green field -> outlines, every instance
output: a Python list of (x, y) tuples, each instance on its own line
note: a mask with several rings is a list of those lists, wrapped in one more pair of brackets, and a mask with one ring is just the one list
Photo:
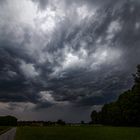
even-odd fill
[(19, 127), (17, 130), (16, 136), (15, 140), (140, 140), (140, 128), (119, 127), (113, 127), (95, 126), (67, 126), (61, 127), (56, 126), (58, 127)]

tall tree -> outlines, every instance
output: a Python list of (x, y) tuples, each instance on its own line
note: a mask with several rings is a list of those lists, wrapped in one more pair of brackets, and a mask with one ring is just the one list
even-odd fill
[(93, 123), (101, 123), (107, 125), (123, 125), (136, 126), (140, 126), (140, 65), (138, 65), (136, 74), (132, 75), (134, 76), (134, 83), (135, 81), (133, 88), (125, 92), (121, 95), (119, 97), (117, 101), (109, 104), (105, 104), (100, 112), (98, 113), (94, 111), (93, 111), (91, 115), (91, 120), (92, 118)]

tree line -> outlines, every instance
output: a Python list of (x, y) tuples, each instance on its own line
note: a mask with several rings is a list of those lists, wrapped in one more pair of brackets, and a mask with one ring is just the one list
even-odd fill
[(117, 101), (107, 104), (105, 104), (100, 112), (94, 111), (91, 114), (92, 123), (95, 124), (111, 125), (120, 126), (140, 126), (140, 65), (138, 65), (136, 74), (133, 75), (134, 79), (134, 86), (129, 90), (120, 95)]
[(0, 126), (16, 126), (17, 124), (17, 118), (16, 118), (12, 116), (0, 116)]
[(60, 126), (66, 125), (66, 122), (60, 119), (55, 122), (51, 121), (18, 121), (18, 126), (49, 126), (62, 125)]

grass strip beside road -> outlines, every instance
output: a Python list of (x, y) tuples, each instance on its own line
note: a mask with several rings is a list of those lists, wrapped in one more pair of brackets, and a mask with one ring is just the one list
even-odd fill
[(0, 135), (6, 132), (12, 128), (8, 126), (0, 126)]

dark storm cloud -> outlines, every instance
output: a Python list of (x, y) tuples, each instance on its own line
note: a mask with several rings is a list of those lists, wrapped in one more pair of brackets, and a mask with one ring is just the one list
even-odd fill
[[(92, 24), (90, 22), (88, 28), (84, 29), (84, 32), (80, 35), (79, 40), (85, 40), (89, 43), (86, 49), (93, 51), (95, 48), (92, 46), (95, 45), (95, 41), (100, 37), (102, 37), (102, 43), (105, 44), (109, 40), (110, 43), (106, 45), (111, 45), (112, 48), (117, 48), (122, 49), (124, 55), (119, 65), (119, 66), (123, 68), (119, 71), (115, 63), (113, 67), (106, 67), (102, 66), (101, 69), (104, 69), (104, 72), (101, 71), (97, 73), (97, 71), (87, 72), (87, 75), (79, 70), (76, 74), (76, 71), (72, 72), (64, 73), (65, 76), (60, 79), (52, 81), (52, 87), (47, 89), (54, 90), (54, 97), (58, 100), (69, 100), (73, 102), (77, 102), (81, 97), (80, 103), (92, 105), (95, 104), (102, 104), (117, 97), (119, 93), (124, 90), (131, 86), (132, 82), (131, 81), (131, 74), (133, 70), (134, 72), (135, 67), (139, 62), (138, 55), (140, 50), (138, 45), (133, 46), (137, 42), (139, 45), (139, 40), (137, 39), (139, 32), (136, 28), (136, 22), (135, 18), (139, 20), (138, 15), (139, 11), (137, 7), (140, 7), (134, 2), (130, 2), (128, 1), (121, 6), (119, 10), (112, 12), (114, 8), (114, 4), (108, 7), (99, 13), (100, 16), (104, 11), (104, 18), (99, 21), (103, 21), (98, 25), (94, 24), (94, 29)], [(107, 40), (106, 38), (108, 35), (107, 31), (113, 22), (115, 23), (118, 19), (120, 23), (121, 30), (117, 31), (114, 36)], [(76, 35), (82, 30), (81, 28), (75, 33), (69, 34), (67, 41), (71, 42), (72, 45), (73, 38), (76, 38)], [(91, 95), (99, 89), (103, 89), (99, 92), (101, 92), (101, 96)], [(77, 47), (80, 47), (78, 40), (75, 46), (73, 46), (73, 50), (77, 50)], [(86, 40), (86, 37), (91, 37), (93, 40), (90, 41)], [(126, 44), (127, 41), (132, 42), (132, 44)], [(126, 18), (125, 14), (132, 15)], [(110, 72), (110, 77), (107, 76), (107, 72)], [(95, 76), (91, 76), (96, 74), (97, 80), (95, 80)], [(65, 42), (65, 39), (60, 38)], [(64, 44), (59, 45), (62, 47)], [(108, 78), (104, 79), (104, 77), (105, 76)], [(129, 34), (131, 37), (128, 38)], [(138, 52), (136, 53), (136, 48)], [(128, 57), (131, 55), (133, 57)], [(80, 90), (82, 86), (82, 91)], [(132, 6), (133, 10), (131, 11)], [(128, 34), (129, 29), (130, 33)], [(116, 67), (118, 70), (115, 70)], [(133, 18), (135, 19), (128, 19)], [(122, 65), (125, 64), (125, 66)], [(114, 30), (116, 29), (111, 29)], [(56, 48), (59, 49), (61, 48)], [(111, 73), (110, 71), (111, 68)], [(78, 72), (78, 77), (77, 75)], [(90, 80), (91, 77), (91, 81)]]
[(6, 3), (7, 0), (1, 0), (0, 3), (1, 5), (5, 3)]
[[(109, 3), (114, 3), (115, 5), (116, 1), (114, 0), (104, 0), (106, 1), (98, 0), (62, 0), (62, 2), (64, 2), (66, 7), (68, 8), (69, 7), (74, 4), (79, 5), (87, 4), (89, 7), (89, 8), (93, 8), (93, 6), (100, 6), (105, 5)], [(52, 6), (54, 2), (55, 3), (57, 1), (45, 0), (31, 0), (34, 2), (38, 4), (39, 5), (39, 9), (44, 10), (45, 10), (45, 9), (51, 2)]]
[(49, 0), (31, 0), (34, 2), (38, 3), (39, 7), (39, 9), (45, 9), (46, 8), (48, 3), (49, 3)]
[[(40, 84), (37, 84), (36, 86), (36, 81), (32, 79), (27, 79), (23, 73), (20, 68), (21, 62), (22, 60), (26, 62), (27, 63), (34, 63), (34, 59), (28, 55), (28, 53), (25, 48), (24, 50), (24, 45), (27, 43), (29, 38), (28, 39), (25, 37), (22, 42), (13, 42), (13, 35), (14, 33), (12, 32), (7, 35), (3, 34), (7, 31), (0, 35), (3, 35), (0, 42), (0, 76), (0, 101), (7, 102), (11, 102), (9, 101), (16, 102), (29, 102), (27, 101), (33, 102), (37, 101), (38, 97), (37, 94), (33, 94), (35, 93), (39, 90), (40, 92)], [(23, 47), (18, 47), (21, 46)]]
[[(132, 82), (131, 81), (131, 74), (125, 73), (122, 74), (120, 71), (110, 70), (110, 68), (106, 69), (106, 70), (98, 72), (90, 72), (86, 73), (82, 72), (80, 74), (75, 72), (71, 75), (75, 75), (73, 76), (69, 75), (65, 78), (60, 78), (62, 79), (51, 81), (54, 83), (47, 89), (55, 91), (54, 92), (53, 95), (56, 100), (59, 101), (69, 101), (75, 104), (84, 106), (96, 105), (103, 104), (111, 100), (113, 100), (124, 90), (131, 86)], [(106, 74), (109, 73), (110, 75)]]
[[(24, 27), (28, 25), (22, 24), (18, 27), (13, 27), (13, 25), (5, 20), (6, 24), (0, 25), (1, 32), (0, 33), (0, 102), (29, 102), (35, 104), (37, 109), (45, 108), (60, 105), (64, 106), (67, 105), (73, 105), (73, 107), (86, 106), (101, 105), (116, 99), (119, 94), (130, 87), (133, 82), (131, 75), (135, 70), (136, 65), (139, 63), (140, 57), (140, 47), (139, 49), (140, 42), (139, 38), (140, 34), (140, 3), (137, 1), (107, 1), (87, 0), (89, 1), (80, 0), (76, 1), (72, 0), (73, 1), (65, 1), (65, 6), (69, 6), (67, 13), (63, 19), (59, 21), (52, 34), (43, 33), (39, 30), (35, 31), (35, 28), (28, 27)], [(34, 2), (39, 4), (39, 8), (45, 11), (47, 6), (51, 6), (54, 1), (39, 0), (41, 1), (33, 0)], [(71, 13), (80, 7), (83, 11), (84, 10), (86, 14), (83, 18), (75, 14)], [(98, 7), (96, 12), (86, 11), (92, 7)], [(54, 8), (50, 19), (55, 15), (53, 12), (56, 12), (57, 7)], [(71, 6), (74, 2), (76, 6), (75, 5), (74, 10)], [(82, 7), (86, 2), (87, 9)], [(62, 5), (62, 9), (66, 9)], [(90, 18), (86, 15), (91, 15)], [(53, 25), (52, 20), (51, 23)]]

